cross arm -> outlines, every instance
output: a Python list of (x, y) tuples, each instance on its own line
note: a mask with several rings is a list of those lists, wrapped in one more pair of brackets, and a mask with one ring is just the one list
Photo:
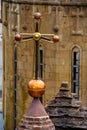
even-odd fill
[[(52, 43), (52, 40), (54, 42), (58, 42), (59, 40), (59, 36), (58, 35), (50, 34), (42, 34), (38, 32), (34, 32), (36, 33), (24, 33), (16, 34), (15, 39), (17, 41), (23, 40), (23, 41), (32, 39), (36, 41), (38, 41), (42, 39), (43, 40), (45, 40)], [(51, 39), (51, 37), (52, 37), (52, 38)]]

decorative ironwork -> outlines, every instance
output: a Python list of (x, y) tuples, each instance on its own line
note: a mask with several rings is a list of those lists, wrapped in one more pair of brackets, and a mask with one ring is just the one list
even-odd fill
[(39, 51), (38, 53), (39, 45), (39, 41), (41, 40), (45, 40), (51, 43), (56, 42), (60, 41), (59, 40), (59, 36), (55, 34), (42, 34), (39, 32), (41, 21), (41, 14), (38, 12), (35, 13), (33, 19), (34, 17), (34, 22), (35, 32), (33, 33), (24, 33), (16, 34), (15, 39), (15, 40), (20, 41), (20, 40), (27, 41), (31, 39), (33, 39), (35, 42), (35, 47), (36, 45), (35, 50), (35, 78), (36, 80), (39, 76), (38, 77), (39, 66), (38, 68), (39, 64), (38, 56), (39, 54), (38, 55)]

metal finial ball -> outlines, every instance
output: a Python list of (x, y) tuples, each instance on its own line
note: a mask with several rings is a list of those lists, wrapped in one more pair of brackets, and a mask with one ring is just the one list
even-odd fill
[(45, 83), (41, 80), (37, 79), (33, 79), (29, 81), (28, 86), (28, 91), (30, 95), (31, 96), (37, 98), (41, 97), (44, 93), (45, 91)]
[(58, 35), (54, 35), (53, 38), (54, 43), (55, 42), (59, 42), (59, 36)]
[(21, 35), (20, 34), (16, 34), (15, 36), (15, 40), (18, 41), (22, 40), (21, 39)]
[(40, 19), (41, 15), (41, 13), (37, 12), (34, 14), (34, 19), (38, 19), (36, 20)]

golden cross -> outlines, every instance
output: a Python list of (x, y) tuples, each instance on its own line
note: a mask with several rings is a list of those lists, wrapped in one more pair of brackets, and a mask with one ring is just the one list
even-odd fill
[[(24, 33), (16, 34), (15, 39), (16, 41), (20, 41), (21, 40), (26, 41), (32, 39), (35, 41), (35, 47), (36, 45), (35, 50), (35, 57), (36, 55), (35, 60), (35, 79), (39, 78), (38, 77), (38, 68), (39, 62), (38, 64), (39, 59), (38, 61), (38, 56), (39, 42), (41, 39), (45, 40), (51, 43), (54, 42), (58, 42), (59, 40), (59, 36), (54, 34), (42, 34), (39, 32), (39, 28), (41, 21), (41, 14), (38, 12), (37, 11), (34, 15), (34, 20), (35, 32), (33, 33)], [(51, 37), (53, 38), (50, 38)]]

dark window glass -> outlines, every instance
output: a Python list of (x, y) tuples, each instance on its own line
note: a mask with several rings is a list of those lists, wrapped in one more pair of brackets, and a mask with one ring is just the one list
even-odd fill
[[(39, 72), (39, 76), (42, 80), (43, 78), (43, 48), (41, 47), (39, 48), (40, 60)], [(40, 101), (43, 102), (43, 98), (41, 97), (40, 96)]]
[(73, 56), (72, 69), (72, 92), (75, 93), (76, 93), (76, 97), (78, 100), (79, 96), (79, 65), (80, 59), (80, 55), (79, 51), (75, 51), (77, 52), (73, 52)]
[(41, 75), (39, 75), (42, 80), (43, 76), (43, 50), (41, 46), (40, 49), (40, 70), (39, 74)]

